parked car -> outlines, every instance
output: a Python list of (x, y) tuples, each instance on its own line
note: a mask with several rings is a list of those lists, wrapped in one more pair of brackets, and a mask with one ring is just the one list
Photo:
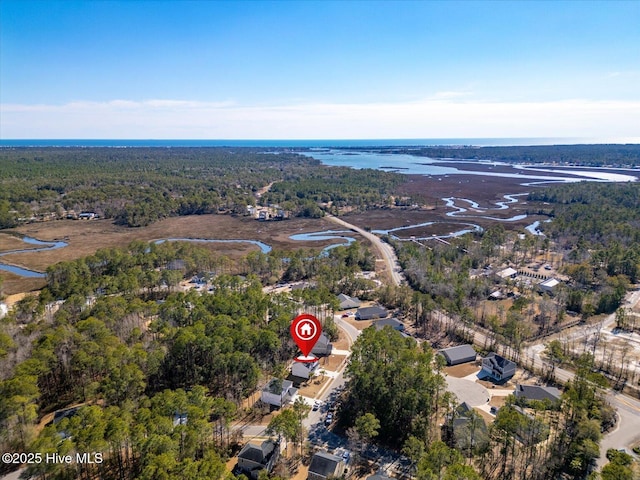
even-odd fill
[(317, 401), (315, 401), (312, 408), (312, 411), (316, 411), (320, 408), (321, 404), (321, 402)]
[(329, 412), (326, 417), (324, 422), (327, 426), (331, 424), (333, 420), (333, 413), (331, 412)]

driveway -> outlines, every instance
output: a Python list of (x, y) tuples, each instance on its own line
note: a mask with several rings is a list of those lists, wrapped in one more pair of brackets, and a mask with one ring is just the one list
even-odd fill
[(455, 394), (460, 403), (465, 402), (473, 407), (486, 404), (489, 400), (490, 396), (487, 389), (474, 381), (463, 378), (458, 378), (447, 375), (445, 379), (447, 383), (448, 390)]

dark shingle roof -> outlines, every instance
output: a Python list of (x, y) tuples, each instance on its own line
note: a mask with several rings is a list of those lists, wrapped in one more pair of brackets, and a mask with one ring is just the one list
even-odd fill
[(319, 452), (314, 455), (312, 459), (311, 463), (309, 467), (309, 471), (316, 474), (327, 477), (336, 473), (335, 471), (337, 466), (342, 460), (341, 458), (331, 454), (323, 452)]
[(387, 325), (392, 327), (393, 329), (401, 331), (405, 328), (402, 322), (395, 318), (376, 320), (373, 324), (377, 330), (381, 330)]
[(553, 402), (560, 400), (561, 394), (560, 390), (554, 387), (539, 386), (533, 385), (519, 385), (516, 386), (515, 396), (519, 398), (525, 398), (529, 400), (537, 400), (541, 401), (547, 399)]
[(268, 458), (273, 452), (275, 448), (275, 444), (271, 440), (266, 440), (260, 445), (251, 444), (251, 443), (246, 444), (238, 455), (238, 457), (258, 463), (262, 463), (266, 464)]
[(511, 364), (515, 365), (515, 363), (499, 355), (494, 352), (492, 352), (488, 354), (486, 358), (493, 358), (498, 366), (502, 368), (506, 366)]
[(367, 307), (362, 307), (357, 310), (356, 315), (357, 318), (362, 319), (383, 318), (388, 315), (388, 311), (383, 307), (378, 305)]

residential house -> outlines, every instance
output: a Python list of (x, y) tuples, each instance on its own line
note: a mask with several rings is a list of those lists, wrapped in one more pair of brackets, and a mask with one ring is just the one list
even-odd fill
[(515, 395), (517, 399), (523, 399), (526, 401), (538, 400), (536, 401), (548, 401), (554, 404), (560, 403), (562, 394), (560, 390), (554, 387), (517, 384), (515, 391)]
[(175, 427), (179, 425), (186, 425), (188, 421), (188, 417), (186, 412), (175, 412), (173, 418), (173, 426)]
[(501, 290), (496, 290), (489, 295), (488, 299), (491, 300), (499, 300), (504, 298), (504, 295)]
[(340, 306), (339, 307), (340, 310), (346, 310), (360, 307), (361, 303), (359, 299), (355, 297), (351, 297), (345, 294), (338, 294), (337, 297)]
[(449, 417), (447, 424), (449, 432), (450, 445), (464, 452), (468, 452), (472, 450), (480, 449), (487, 445), (489, 440), (488, 431), (486, 424), (482, 416), (476, 412), (468, 403), (464, 402), (455, 409), (454, 414)]
[(317, 369), (319, 365), (319, 361), (311, 362), (301, 362), (295, 361), (292, 366), (291, 371), (292, 375), (304, 379), (309, 379), (314, 373)]
[(256, 480), (258, 478), (260, 471), (265, 470), (270, 473), (279, 455), (279, 444), (271, 440), (266, 440), (259, 444), (249, 443), (244, 446), (238, 455), (238, 469), (243, 473)]
[(543, 293), (547, 293), (552, 295), (557, 289), (558, 286), (561, 282), (555, 278), (552, 277), (538, 284), (538, 289)]
[(504, 280), (509, 278), (514, 279), (515, 279), (518, 273), (515, 269), (514, 269), (510, 267), (507, 268), (497, 272), (496, 274), (499, 278)]
[(274, 378), (265, 386), (261, 393), (261, 399), (263, 403), (276, 407), (280, 407), (292, 401), (298, 390), (293, 386), (293, 382), (289, 380), (282, 380)]
[(518, 422), (518, 426), (514, 433), (514, 438), (521, 443), (527, 446), (531, 446), (547, 439), (549, 435), (550, 430), (548, 425), (538, 417), (529, 413), (524, 409), (516, 405), (509, 405), (501, 408), (510, 408), (522, 416), (521, 422)]
[(356, 311), (355, 320), (366, 320), (386, 318), (388, 315), (387, 309), (383, 307), (378, 305), (367, 307), (362, 307)]
[(440, 350), (439, 353), (445, 358), (447, 365), (452, 366), (465, 363), (472, 362), (476, 360), (476, 352), (471, 345), (465, 344)]
[(481, 372), (483, 372), (488, 376), (497, 381), (505, 381), (512, 377), (516, 371), (516, 364), (513, 362), (491, 351), (482, 361), (482, 368)]
[(387, 326), (389, 326), (393, 329), (398, 331), (403, 332), (405, 328), (404, 324), (396, 318), (390, 318), (384, 319), (374, 321), (372, 325), (378, 330), (380, 330)]
[(314, 454), (309, 467), (307, 479), (310, 480), (326, 480), (331, 477), (340, 477), (343, 475), (345, 466), (342, 458), (325, 452), (319, 452)]
[(333, 349), (333, 345), (330, 340), (326, 333), (322, 332), (316, 343), (311, 351), (311, 355), (322, 356), (327, 356), (331, 355)]
[[(46, 425), (56, 425), (60, 422), (65, 419), (70, 419), (78, 413), (78, 410), (84, 405), (81, 405), (69, 408), (68, 408), (54, 412), (53, 420)], [(61, 430), (59, 426), (57, 427), (58, 432), (57, 434), (62, 440), (72, 437), (66, 430)]]

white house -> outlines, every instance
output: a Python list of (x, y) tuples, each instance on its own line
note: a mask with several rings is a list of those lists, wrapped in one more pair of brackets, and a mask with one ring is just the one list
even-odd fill
[(8, 306), (4, 303), (0, 303), (0, 319), (4, 318), (8, 313)]
[(516, 372), (516, 364), (513, 362), (491, 351), (482, 361), (482, 372), (497, 381), (504, 381), (514, 376)]
[(319, 365), (319, 361), (311, 362), (299, 362), (295, 361), (292, 366), (291, 372), (293, 376), (302, 378), (309, 379), (317, 369)]
[(300, 334), (304, 337), (308, 337), (312, 335), (313, 331), (311, 324), (307, 322), (303, 324), (300, 328)]
[(556, 288), (561, 282), (558, 280), (552, 277), (538, 284), (538, 287), (540, 291), (546, 293), (553, 294), (556, 289)]
[(298, 390), (293, 387), (293, 383), (289, 380), (281, 380), (274, 378), (265, 386), (261, 393), (261, 399), (263, 403), (274, 406), (279, 407), (291, 402)]
[(512, 278), (516, 278), (518, 271), (510, 267), (507, 268), (502, 270), (496, 273), (497, 276), (502, 279)]

